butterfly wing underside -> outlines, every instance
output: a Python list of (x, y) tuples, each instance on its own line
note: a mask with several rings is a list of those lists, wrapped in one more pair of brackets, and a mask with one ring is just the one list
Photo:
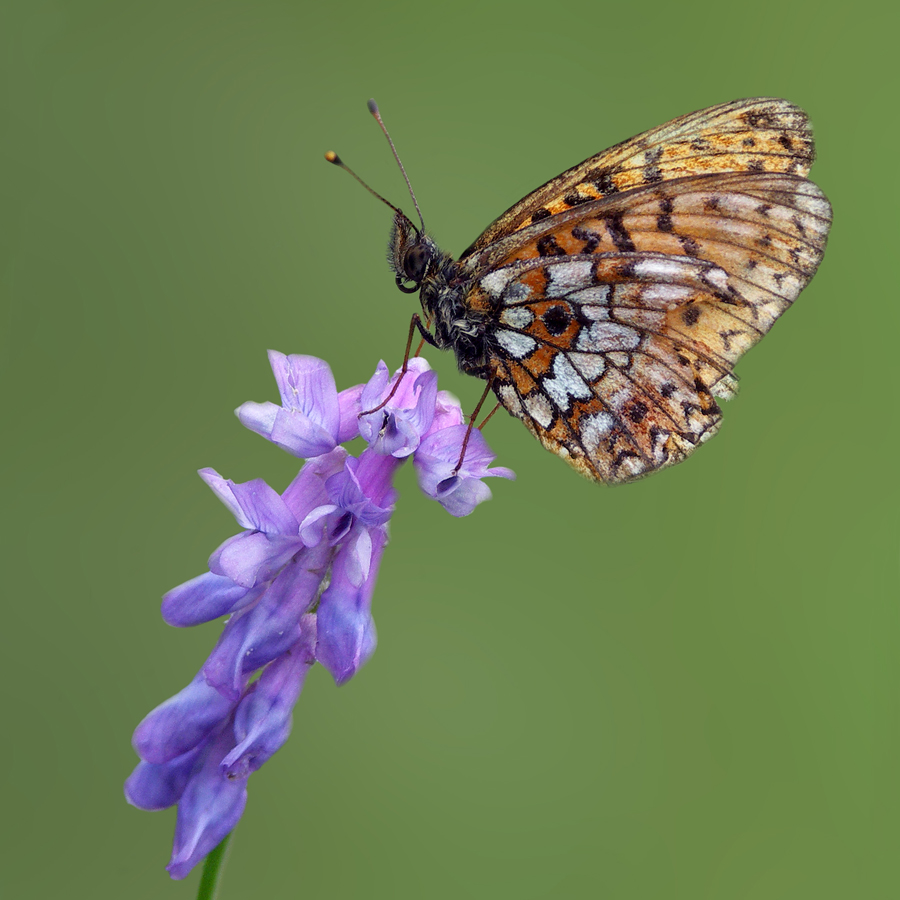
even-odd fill
[(737, 383), (731, 371), (738, 358), (763, 336), (811, 278), (822, 257), (832, 214), (826, 197), (806, 176), (813, 157), (813, 144), (805, 113), (783, 100), (751, 100), (727, 104), (687, 116), (595, 156), (529, 195), (487, 229), (462, 259), (473, 277), (467, 305), (486, 319), (492, 384), (502, 404), (544, 443), (589, 478), (610, 483), (628, 481), (682, 460), (717, 431), (722, 417), (717, 400), (732, 396)]

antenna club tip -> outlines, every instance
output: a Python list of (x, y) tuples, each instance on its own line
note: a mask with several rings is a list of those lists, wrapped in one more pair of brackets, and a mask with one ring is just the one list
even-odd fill
[(370, 113), (376, 116), (379, 114), (379, 109), (377, 104), (373, 97), (367, 101), (367, 107)]
[(330, 163), (337, 165), (341, 165), (342, 162), (339, 156), (338, 156), (333, 150), (326, 151), (324, 155), (326, 160)]

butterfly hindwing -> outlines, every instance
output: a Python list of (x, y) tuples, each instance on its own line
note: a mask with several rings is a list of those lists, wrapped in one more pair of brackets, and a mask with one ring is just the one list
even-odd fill
[(522, 420), (541, 442), (590, 478), (610, 482), (627, 481), (682, 459), (717, 430), (721, 415), (710, 388), (724, 379), (730, 385), (728, 361), (702, 351), (693, 341), (668, 334), (667, 320), (692, 303), (715, 302), (728, 292), (725, 273), (710, 264), (684, 257), (632, 252), (528, 260), (491, 273), (481, 283), (501, 301), (496, 328), (488, 333), (494, 389), (506, 409)]

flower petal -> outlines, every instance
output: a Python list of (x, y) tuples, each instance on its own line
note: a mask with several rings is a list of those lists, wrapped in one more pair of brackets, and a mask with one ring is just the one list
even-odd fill
[(211, 468), (202, 468), (198, 473), (220, 500), (233, 514), (241, 527), (247, 529), (254, 529), (254, 525), (235, 496), (232, 489), (233, 482), (223, 477), (215, 470)]
[(341, 447), (337, 447), (328, 454), (307, 461), (282, 495), (282, 499), (298, 523), (303, 521), (314, 509), (330, 502), (326, 487), (327, 479), (343, 469), (349, 454)]
[(226, 699), (219, 691), (209, 685), (201, 670), (184, 689), (151, 711), (142, 721), (135, 730), (132, 741), (134, 749), (144, 761), (157, 765), (167, 763), (195, 748), (230, 714), (235, 705), (235, 700)]
[(299, 535), (293, 536), (269, 535), (254, 531), (241, 533), (226, 540), (209, 558), (209, 567), (215, 575), (225, 576), (243, 587), (251, 588), (272, 578), (285, 564), (294, 555), (304, 547)]
[(374, 652), (376, 643), (375, 627), (370, 612), (371, 600), (380, 561), (387, 538), (385, 527), (371, 529), (371, 559), (367, 577), (361, 585), (355, 587), (350, 576), (358, 562), (353, 559), (354, 549), (348, 544), (341, 547), (333, 563), (331, 583), (322, 595), (317, 612), (317, 638), (316, 657), (331, 673), (337, 685), (348, 681)]
[(463, 423), (465, 419), (458, 398), (448, 391), (441, 390), (437, 392), (435, 407), (435, 414), (428, 434)]
[(348, 457), (343, 470), (327, 480), (326, 485), (331, 501), (353, 515), (363, 524), (369, 526), (379, 525), (388, 521), (394, 509), (395, 492), (392, 487), (392, 479), (397, 468), (402, 464), (400, 460), (380, 454), (367, 448), (359, 458)]
[(337, 402), (338, 396), (333, 375), (327, 362), (313, 356), (294, 354), (287, 356), (277, 351), (269, 350), (268, 357), (279, 389), (283, 409), (301, 412), (320, 423), (328, 431), (336, 435), (339, 425), (339, 408)]
[(281, 411), (281, 407), (269, 401), (261, 403), (247, 401), (233, 411), (246, 428), (270, 440), (277, 414)]
[(202, 762), (198, 764), (179, 801), (172, 855), (166, 868), (173, 879), (181, 879), (231, 832), (241, 817), (247, 801), (246, 778), (224, 778), (221, 769), (221, 762), (234, 746), (234, 736), (229, 722), (208, 745)]
[(364, 386), (357, 385), (338, 393), (338, 403), (340, 410), (340, 426), (338, 434), (338, 442), (342, 443), (356, 438), (359, 434), (359, 416), (361, 409), (361, 396)]
[(188, 581), (170, 590), (162, 598), (162, 615), (167, 624), (177, 627), (187, 627), (210, 621), (238, 610), (252, 603), (259, 594), (237, 584), (229, 578), (208, 572)]
[(488, 463), (494, 459), (494, 455), (480, 431), (473, 429), (470, 434), (464, 459), (459, 471), (454, 474), (468, 428), (465, 424), (446, 428), (428, 435), (423, 441), (415, 455), (414, 462), (420, 487), (426, 495), (437, 500), (452, 516), (461, 517), (470, 514), (478, 504), (491, 497), (490, 490), (479, 481), (485, 477), (501, 477), (515, 480), (515, 472), (505, 467), (488, 468)]
[(201, 469), (199, 474), (232, 512), (242, 527), (267, 533), (282, 534), (295, 534), (298, 523), (280, 495), (261, 478), (242, 483), (236, 483), (221, 476), (213, 469)]
[(330, 452), (338, 442), (341, 412), (333, 376), (327, 363), (312, 356), (296, 355), (287, 356), (277, 351), (269, 351), (269, 358), (282, 400), (282, 408), (273, 410), (271, 405), (247, 402), (235, 411), (242, 424), (266, 438), (293, 455), (304, 458), (314, 457)]
[[(408, 361), (407, 371), (401, 376), (399, 370), (388, 382), (386, 366), (381, 361), (373, 377), (363, 390), (360, 403), (364, 410), (374, 410), (359, 418), (359, 432), (373, 451), (403, 459), (414, 451), (431, 425), (434, 416), (437, 391), (437, 375), (423, 358), (416, 357)], [(396, 385), (396, 389), (388, 402), (384, 402)]]
[(234, 729), (238, 744), (222, 761), (223, 770), (228, 777), (246, 776), (261, 767), (286, 741), (291, 729), (293, 708), (301, 691), (307, 673), (315, 661), (316, 615), (304, 615), (301, 625), (302, 636), (298, 644), (267, 666), (237, 708)]
[(267, 664), (285, 652), (301, 638), (301, 618), (315, 600), (334, 550), (323, 541), (319, 547), (299, 553), (295, 559), (284, 568), (255, 606), (243, 614), (232, 618), (227, 624), (216, 646), (202, 669), (207, 679), (223, 696), (237, 702), (247, 682), (248, 674)]
[(164, 764), (153, 764), (143, 761), (139, 763), (125, 782), (124, 789), (127, 802), (137, 808), (149, 811), (155, 811), (168, 808), (179, 801), (192, 774), (198, 758), (204, 748), (203, 744)]

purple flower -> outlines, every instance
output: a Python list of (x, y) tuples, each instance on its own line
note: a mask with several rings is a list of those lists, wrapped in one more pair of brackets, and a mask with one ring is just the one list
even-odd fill
[(358, 429), (355, 419), (359, 411), (359, 391), (356, 387), (338, 395), (332, 373), (327, 363), (314, 357), (298, 355), (287, 356), (276, 351), (269, 351), (269, 359), (281, 396), (282, 404), (246, 402), (235, 411), (242, 423), (293, 455), (302, 458), (311, 458), (328, 452), (337, 445), (356, 436)]
[(247, 778), (229, 778), (225, 772), (224, 760), (234, 747), (233, 718), (229, 717), (199, 752), (186, 786), (179, 800), (173, 849), (167, 870), (174, 879), (182, 878), (229, 834), (241, 817), (247, 800)]
[(480, 480), (486, 477), (500, 477), (515, 480), (515, 473), (504, 467), (488, 468), (488, 464), (495, 458), (481, 432), (474, 428), (470, 433), (464, 458), (457, 472), (463, 442), (468, 427), (464, 425), (454, 425), (432, 433), (422, 441), (414, 457), (414, 462), (420, 487), (425, 494), (438, 501), (452, 516), (462, 517), (470, 514), (478, 504), (491, 498), (491, 490)]
[[(434, 420), (437, 395), (437, 376), (424, 359), (417, 357), (409, 360), (407, 371), (398, 385), (399, 372), (389, 379), (387, 365), (380, 361), (373, 376), (363, 389), (360, 401), (363, 412), (359, 420), (359, 432), (374, 451), (405, 459), (415, 450)], [(395, 393), (384, 406), (376, 410), (388, 396), (393, 389)]]
[[(369, 382), (338, 393), (329, 366), (318, 358), (269, 353), (283, 405), (246, 403), (236, 411), (242, 423), (290, 453), (308, 459), (282, 495), (260, 479), (238, 484), (207, 468), (199, 473), (244, 529), (220, 545), (209, 558), (209, 571), (169, 591), (163, 598), (163, 619), (181, 628), (229, 616), (214, 649), (199, 672), (184, 689), (149, 713), (134, 732), (133, 745), (141, 760), (124, 786), (129, 803), (150, 811), (178, 805), (175, 839), (168, 870), (173, 878), (182, 878), (233, 829), (245, 808), (247, 778), (283, 746), (291, 730), (293, 710), (310, 667), (320, 661), (339, 685), (349, 680), (374, 652), (377, 638), (370, 605), (396, 499), (392, 478), (406, 457), (413, 456), (422, 489), (455, 515), (466, 515), (491, 494), (480, 480), (487, 476), (515, 477), (508, 469), (487, 467), (494, 458), (479, 431), (472, 431), (461, 469), (454, 474), (467, 430), (457, 400), (437, 389), (437, 377), (423, 359), (411, 359), (402, 380), (381, 362)], [(358, 457), (350, 456), (339, 444), (361, 435), (368, 445)]]

